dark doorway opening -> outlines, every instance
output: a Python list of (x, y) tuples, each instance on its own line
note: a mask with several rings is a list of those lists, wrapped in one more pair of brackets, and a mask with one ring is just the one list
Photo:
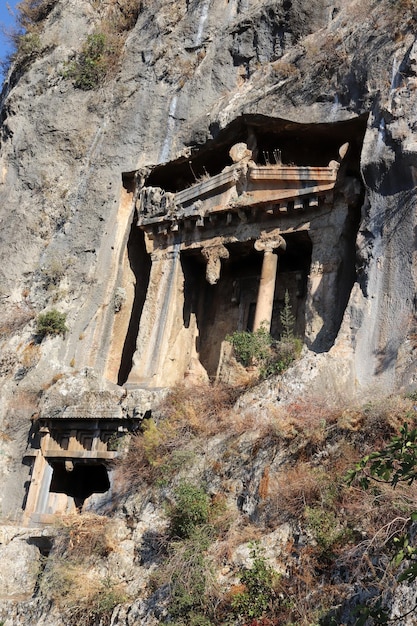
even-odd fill
[(283, 331), (281, 320), (281, 314), (285, 305), (285, 296), (288, 291), (290, 309), (295, 319), (293, 334), (303, 340), (305, 332), (305, 306), (307, 291), (307, 280), (311, 265), (312, 247), (311, 239), (306, 231), (285, 234), (286, 248), (285, 253), (279, 256), (277, 277), (275, 289), (274, 305), (271, 326), (271, 334), (275, 339), (279, 339)]
[(227, 335), (237, 330), (247, 330), (250, 323), (253, 302), (255, 302), (263, 258), (253, 249), (253, 241), (226, 245), (230, 257), (222, 262), (221, 276), (217, 284), (211, 286), (205, 279), (206, 264), (199, 250), (182, 255), (182, 265), (185, 279), (184, 286), (185, 301), (184, 306), (184, 322), (187, 327), (191, 313), (195, 313), (199, 334), (196, 347), (201, 363), (211, 378), (215, 377), (219, 361), (222, 343)]
[(80, 511), (85, 500), (95, 493), (104, 493), (108, 491), (110, 487), (110, 483), (106, 467), (100, 463), (76, 463), (73, 467), (72, 471), (68, 471), (65, 461), (51, 461), (53, 472), (49, 491), (52, 493), (63, 493), (73, 498), (76, 506)]

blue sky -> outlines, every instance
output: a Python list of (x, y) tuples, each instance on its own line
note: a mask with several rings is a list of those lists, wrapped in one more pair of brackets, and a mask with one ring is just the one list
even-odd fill
[[(7, 55), (10, 50), (10, 46), (7, 38), (4, 33), (4, 30), (13, 26), (14, 22), (13, 16), (8, 8), (9, 6), (12, 13), (17, 3), (17, 0), (0, 0), (0, 59), (3, 60)], [(3, 76), (0, 69), (0, 77), (2, 83), (3, 81)]]

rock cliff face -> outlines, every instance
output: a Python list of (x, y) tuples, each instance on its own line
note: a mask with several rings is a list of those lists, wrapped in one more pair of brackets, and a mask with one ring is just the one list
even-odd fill
[[(175, 385), (184, 373), (199, 378), (217, 373), (208, 345), (205, 361), (196, 355), (195, 339), (204, 326), (208, 339), (221, 343), (227, 332), (227, 309), (215, 330), (196, 313), (194, 322), (186, 321), (188, 263), (194, 258), (193, 246), (173, 287), (181, 296), (165, 314), (157, 298), (149, 303), (149, 292), (170, 279), (163, 271), (152, 275), (152, 251), (137, 226), (138, 196), (143, 186), (177, 194), (206, 175), (215, 176), (233, 164), (227, 154), (233, 145), (245, 143), (256, 163), (266, 167), (280, 149), (286, 165), (324, 167), (337, 158), (340, 145), (350, 143), (335, 189), (335, 203), (345, 211), (343, 219), (327, 218), (325, 199), (320, 206), (324, 217), (304, 219), (280, 230), (305, 251), (304, 265), (306, 293), (299, 319), (306, 343), (300, 362), (282, 377), (270, 378), (238, 400), (242, 408), (257, 407), (262, 416), (274, 405), (312, 396), (343, 403), (416, 388), (416, 214), (415, 207), (417, 47), (414, 34), (416, 18), (413, 2), (266, 0), (146, 0), (135, 3), (135, 19), (117, 40), (118, 52), (108, 56), (104, 74), (91, 89), (78, 87), (74, 69), (86, 55), (87, 42), (114, 27), (115, 17), (129, 2), (59, 0), (50, 3), (36, 26), (36, 43), (30, 51), (21, 51), (11, 67), (1, 95), (0, 266), (0, 373), (1, 377), (0, 438), (1, 511), (4, 518), (19, 525), (31, 495), (27, 484), (44, 478), (34, 476), (33, 461), (41, 448), (42, 431), (64, 448), (64, 420), (81, 420), (71, 435), (81, 443), (82, 419), (106, 420), (108, 431), (126, 433), (155, 408), (165, 380)], [(139, 377), (143, 348), (161, 314), (175, 315), (171, 335), (155, 333), (165, 352), (153, 384)], [(66, 314), (67, 333), (36, 340), (36, 316), (53, 308)], [(61, 624), (60, 617), (45, 617), (35, 603), (20, 610), (17, 600), (7, 624)], [(28, 562), (46, 548), (39, 528), (35, 535), (16, 530), (20, 557)], [(1, 593), (11, 599), (19, 586), (27, 599), (36, 582), (30, 577), (22, 583), (15, 572)], [(121, 609), (111, 624), (145, 623), (145, 607), (135, 607), (130, 618)], [(246, 243), (264, 235), (259, 231), (227, 241), (228, 252), (246, 253)], [(5, 529), (1, 559), (14, 559), (13, 532)], [(51, 452), (56, 476), (67, 457)], [(232, 197), (234, 211), (245, 225), (248, 218)], [(297, 230), (311, 233), (307, 239), (291, 239)], [(131, 535), (122, 538), (129, 561)], [(110, 460), (108, 449), (94, 458)], [(177, 240), (172, 230), (167, 248)]]

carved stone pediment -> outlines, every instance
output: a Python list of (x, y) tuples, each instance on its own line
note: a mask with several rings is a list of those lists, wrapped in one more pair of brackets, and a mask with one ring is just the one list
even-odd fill
[(146, 229), (157, 226), (176, 231), (186, 219), (201, 227), (205, 217), (230, 212), (242, 216), (242, 209), (258, 208), (262, 211), (270, 212), (273, 204), (273, 210), (283, 213), (317, 208), (321, 201), (328, 198), (336, 183), (340, 163), (334, 160), (326, 167), (291, 166), (279, 164), (271, 165), (257, 165), (252, 161), (244, 160), (229, 167), (217, 174), (176, 193), (170, 193), (155, 187), (144, 187), (140, 192), (138, 225)]

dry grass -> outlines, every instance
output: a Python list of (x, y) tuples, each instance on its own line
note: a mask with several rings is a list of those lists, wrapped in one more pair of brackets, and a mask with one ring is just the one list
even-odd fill
[(362, 447), (362, 453), (369, 449), (376, 449), (382, 447), (393, 435), (398, 434), (401, 427), (405, 421), (413, 425), (416, 424), (417, 413), (415, 408), (416, 402), (410, 397), (392, 396), (391, 397), (378, 399), (371, 403), (368, 403), (362, 410), (363, 415), (358, 432), (355, 438), (357, 445)]
[(400, 485), (395, 490), (389, 485), (380, 483), (375, 484), (374, 488), (364, 491), (356, 487), (345, 487), (340, 498), (340, 508), (349, 520), (351, 526), (360, 530), (363, 537), (368, 539), (377, 536), (380, 530), (390, 524), (393, 519), (408, 518), (409, 511), (417, 509), (417, 485), (406, 486)]
[(87, 569), (82, 563), (77, 563), (66, 560), (56, 560), (49, 557), (40, 584), (40, 591), (42, 595), (59, 608), (67, 626), (90, 626), (95, 623), (101, 626), (109, 626), (113, 609), (119, 604), (127, 601), (128, 597), (121, 584), (117, 584), (110, 578), (101, 578), (97, 571), (91, 568)]
[[(395, 581), (395, 573), (390, 561), (393, 551), (393, 538), (408, 530), (410, 511), (417, 509), (417, 486), (399, 486), (394, 491), (389, 485), (377, 484), (366, 491), (347, 484), (343, 477), (363, 455), (383, 445), (398, 432), (404, 421), (415, 424), (415, 398), (389, 398), (361, 407), (335, 408), (317, 400), (295, 402), (286, 407), (264, 409), (262, 420), (255, 412), (243, 414), (233, 410), (236, 393), (221, 387), (201, 386), (175, 389), (161, 407), (156, 421), (151, 428), (135, 439), (128, 465), (133, 466), (140, 480), (154, 484), (162, 468), (168, 466), (177, 453), (197, 453), (209, 438), (225, 433), (219, 448), (224, 454), (209, 458), (204, 471), (205, 480), (217, 486), (220, 510), (228, 495), (229, 505), (211, 526), (208, 544), (200, 545), (205, 565), (200, 565), (188, 543), (169, 548), (169, 566), (162, 580), (155, 580), (156, 584), (177, 583), (176, 572), (180, 572), (185, 582), (177, 592), (193, 588), (193, 576), (202, 576), (208, 585), (206, 599), (210, 614), (216, 602), (220, 613), (230, 616), (230, 599), (226, 589), (220, 593), (218, 587), (211, 585), (211, 573), (203, 567), (226, 572), (226, 578), (232, 576), (234, 557), (238, 546), (256, 540), (285, 523), (299, 530), (301, 541), (295, 532), (282, 559), (282, 570), (287, 573), (280, 578), (280, 600), (267, 617), (275, 623), (295, 623), (300, 626), (317, 623), (324, 612), (350, 598), (352, 585), (385, 589)], [(245, 487), (257, 502), (250, 521), (230, 504), (231, 492), (243, 476), (248, 477)], [(247, 475), (237, 471), (243, 466), (248, 468)], [(170, 476), (171, 484), (175, 482), (177, 473)]]
[(144, 421), (141, 434), (132, 437), (128, 453), (118, 464), (118, 479), (128, 488), (142, 484), (149, 484), (166, 475), (174, 475), (183, 465), (192, 461), (199, 446), (198, 442), (223, 431), (235, 427), (235, 422), (230, 418), (233, 405), (239, 392), (238, 390), (220, 385), (201, 385), (192, 387), (179, 386), (169, 394), (157, 410), (157, 418)]
[(18, 17), (18, 21), (21, 26), (26, 29), (35, 24), (44, 20), (57, 3), (57, 0), (23, 0), (17, 4)]
[(135, 0), (111, 0), (107, 9), (106, 22), (109, 24), (108, 29), (120, 33), (131, 30), (135, 26), (140, 10), (140, 3)]
[(58, 607), (63, 616), (65, 623), (69, 626), (90, 626), (98, 623), (102, 626), (108, 626), (115, 606), (127, 600), (126, 592), (121, 584), (112, 579), (107, 569), (105, 559), (116, 547), (116, 541), (113, 521), (106, 517), (90, 514), (61, 516), (58, 525), (59, 532), (54, 542), (53, 550), (47, 559), (40, 580), (40, 594)]
[(54, 385), (60, 380), (64, 379), (64, 374), (62, 373), (57, 373), (52, 377), (50, 381), (46, 382), (42, 385), (42, 391), (44, 392), (51, 388)]
[(231, 561), (234, 551), (241, 545), (260, 540), (262, 536), (262, 528), (258, 525), (252, 524), (246, 519), (242, 519), (233, 515), (226, 534), (217, 538), (217, 540), (209, 549), (210, 554), (219, 567), (223, 566), (227, 563)]
[(300, 72), (298, 68), (293, 63), (280, 59), (273, 62), (271, 65), (275, 73), (278, 80), (280, 79), (283, 80), (289, 78), (295, 78), (299, 76)]
[(274, 481), (271, 480), (270, 498), (277, 508), (277, 514), (283, 519), (290, 517), (297, 519), (301, 518), (306, 507), (314, 505), (321, 502), (324, 496), (324, 492), (329, 488), (329, 478), (324, 472), (317, 468), (312, 467), (309, 463), (303, 462), (299, 462), (294, 466), (279, 472)]
[(74, 515), (61, 516), (57, 523), (60, 531), (58, 540), (55, 545), (55, 553), (62, 554), (77, 559), (94, 559), (98, 557), (105, 557), (115, 550), (116, 542), (114, 535), (114, 523), (107, 517), (92, 514)]
[(219, 384), (212, 385), (202, 384), (191, 387), (179, 386), (170, 393), (158, 409), (165, 419), (183, 434), (188, 431), (195, 435), (212, 436), (221, 432), (226, 425), (230, 423), (230, 412), (242, 390)]
[(28, 370), (36, 366), (39, 361), (41, 354), (41, 349), (39, 345), (32, 341), (26, 345), (21, 354), (20, 360), (22, 367)]

